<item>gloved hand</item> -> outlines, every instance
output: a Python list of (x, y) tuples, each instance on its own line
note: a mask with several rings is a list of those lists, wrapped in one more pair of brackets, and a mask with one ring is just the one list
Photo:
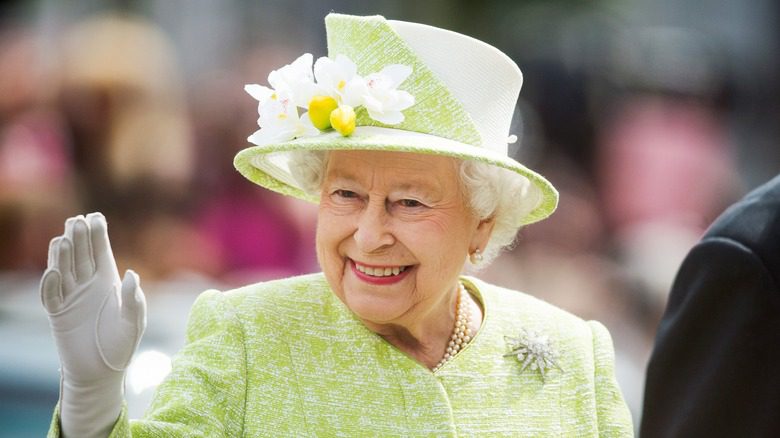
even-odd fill
[(107, 437), (119, 416), (123, 403), (125, 371), (142, 336), (146, 323), (146, 305), (137, 274), (128, 270), (121, 282), (108, 238), (106, 220), (101, 213), (92, 213), (84, 217), (80, 215), (66, 220), (64, 235), (53, 239), (50, 244), (47, 269), (42, 278), (40, 289), (43, 305), (47, 312), (61, 363), (60, 416), (62, 434), (67, 437)]

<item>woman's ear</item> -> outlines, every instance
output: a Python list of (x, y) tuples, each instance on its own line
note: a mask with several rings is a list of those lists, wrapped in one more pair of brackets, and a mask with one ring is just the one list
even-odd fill
[(470, 253), (477, 249), (483, 251), (489, 240), (495, 224), (495, 216), (491, 216), (480, 220), (474, 233), (470, 247)]

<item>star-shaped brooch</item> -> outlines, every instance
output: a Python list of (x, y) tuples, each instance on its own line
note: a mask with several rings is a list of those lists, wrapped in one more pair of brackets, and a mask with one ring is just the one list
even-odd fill
[(521, 372), (525, 371), (528, 367), (532, 370), (539, 370), (544, 382), (546, 378), (546, 372), (554, 368), (563, 371), (557, 363), (558, 357), (558, 352), (551, 346), (549, 337), (530, 330), (522, 329), (517, 337), (504, 336), (511, 351), (503, 357), (515, 356), (521, 365)]

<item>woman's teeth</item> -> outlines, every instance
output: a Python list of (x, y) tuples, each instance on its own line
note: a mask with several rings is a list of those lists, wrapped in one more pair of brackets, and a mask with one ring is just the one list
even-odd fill
[(405, 270), (406, 268), (405, 266), (399, 267), (389, 267), (383, 268), (379, 267), (375, 268), (363, 266), (356, 263), (355, 265), (358, 271), (370, 276), (381, 277), (389, 276), (393, 275), (397, 275)]

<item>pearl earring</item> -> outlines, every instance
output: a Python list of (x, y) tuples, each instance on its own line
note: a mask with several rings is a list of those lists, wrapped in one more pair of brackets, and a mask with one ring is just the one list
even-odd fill
[(483, 260), (483, 256), (479, 248), (478, 248), (472, 253), (471, 253), (469, 257), (472, 264), (476, 265), (482, 262)]

